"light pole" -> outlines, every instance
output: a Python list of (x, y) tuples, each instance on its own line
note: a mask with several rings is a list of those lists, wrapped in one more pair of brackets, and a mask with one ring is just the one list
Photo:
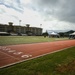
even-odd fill
[(43, 24), (40, 24), (40, 29), (42, 25)]
[(20, 24), (21, 26), (21, 20), (19, 20), (19, 33), (21, 33), (21, 29)]
[(19, 27), (21, 24), (21, 20), (19, 20)]

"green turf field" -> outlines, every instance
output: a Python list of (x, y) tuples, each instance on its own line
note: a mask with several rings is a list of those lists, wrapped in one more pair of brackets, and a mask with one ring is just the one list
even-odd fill
[(66, 49), (62, 51), (51, 54), (46, 55), (38, 58), (34, 59), (24, 62), (11, 66), (6, 68), (0, 69), (0, 75), (75, 75), (75, 47), (71, 47), (73, 48)]
[(62, 40), (67, 40), (69, 38), (51, 38), (47, 37), (45, 38), (42, 36), (0, 36), (0, 45), (8, 45), (21, 44), (33, 43), (44, 42), (48, 42)]

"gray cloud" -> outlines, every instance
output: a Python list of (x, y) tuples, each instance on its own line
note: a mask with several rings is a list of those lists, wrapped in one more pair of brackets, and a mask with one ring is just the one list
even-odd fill
[(0, 14), (6, 13), (5, 12), (5, 10), (1, 8), (0, 9)]
[(14, 15), (11, 15), (11, 17), (15, 18), (13, 19), (19, 20), (19, 17)]
[[(65, 22), (71, 22), (71, 23), (75, 23), (75, 0), (32, 0), (32, 5), (41, 14), (46, 17), (46, 19), (49, 19), (50, 16), (51, 16), (57, 19), (62, 21), (65, 21)], [(47, 17), (46, 16), (47, 16)]]
[(23, 12), (23, 8), (21, 4), (20, 0), (0, 0), (0, 5), (3, 5), (9, 8), (11, 8), (17, 11), (22, 12)]

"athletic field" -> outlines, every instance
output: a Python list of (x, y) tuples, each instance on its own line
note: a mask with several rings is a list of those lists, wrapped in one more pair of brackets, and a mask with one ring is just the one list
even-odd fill
[[(30, 37), (25, 36), (27, 37), (23, 36), (25, 37), (17, 36), (19, 37), (13, 36), (14, 37), (8, 36), (10, 37), (4, 37), (0, 39), (2, 40), (0, 41), (5, 42), (1, 44), (0, 42), (1, 46), (0, 47), (0, 68), (6, 67), (19, 63), (29, 60), (39, 57), (49, 54), (57, 52), (71, 47), (75, 46), (75, 40), (68, 40), (68, 38), (50, 38), (46, 37), (48, 38), (40, 37), (34, 37), (30, 36)], [(24, 41), (28, 39), (30, 40), (35, 39), (33, 40), (35, 41), (27, 42), (27, 43)], [(11, 40), (11, 42), (6, 42), (10, 40)], [(35, 40), (40, 40), (38, 42), (36, 41)], [(7, 39), (6, 41), (2, 41), (6, 39)], [(31, 38), (31, 39), (28, 38), (32, 37)], [(22, 41), (23, 39), (23, 43)]]
[(51, 38), (47, 37), (45, 38), (42, 36), (0, 36), (0, 43), (1, 47), (3, 45), (10, 45), (23, 44), (35, 43), (46, 42), (56, 41), (61, 40), (68, 40), (68, 38)]

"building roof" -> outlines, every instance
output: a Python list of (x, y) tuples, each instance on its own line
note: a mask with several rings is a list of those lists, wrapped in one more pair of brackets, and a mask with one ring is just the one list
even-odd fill
[(70, 34), (71, 35), (75, 35), (75, 31), (74, 33)]
[(47, 34), (51, 35), (59, 35), (59, 34), (55, 32), (52, 32)]
[(6, 32), (0, 32), (0, 34), (9, 34)]

